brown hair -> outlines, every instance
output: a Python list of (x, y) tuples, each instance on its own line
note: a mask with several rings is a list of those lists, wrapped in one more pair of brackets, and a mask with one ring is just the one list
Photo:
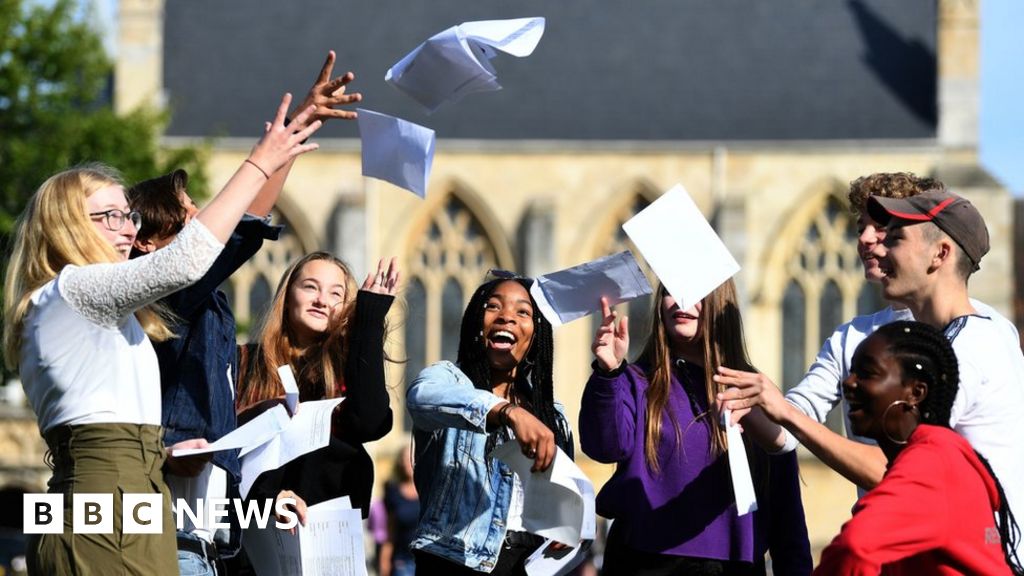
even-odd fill
[(187, 211), (182, 202), (182, 196), (187, 193), (188, 173), (179, 169), (169, 174), (137, 183), (126, 191), (127, 198), (133, 210), (139, 212), (142, 217), (143, 226), (136, 235), (136, 241), (144, 242), (153, 238), (167, 238), (180, 232), (185, 225)]
[[(754, 371), (747, 354), (734, 282), (730, 278), (702, 300), (698, 338), (702, 349), (706, 400), (709, 407), (714, 406), (718, 388), (712, 378), (718, 365), (745, 371)], [(662, 300), (669, 292), (660, 284), (654, 300), (650, 334), (640, 358), (647, 364), (649, 385), (647, 391), (645, 457), (649, 467), (657, 473), (661, 468), (656, 453), (661, 436), (662, 415), (667, 412), (675, 430), (677, 445), (681, 445), (682, 434), (674, 413), (666, 408), (670, 392), (672, 364), (671, 347), (665, 327)], [(727, 448), (726, 433), (719, 419), (706, 412), (698, 416), (709, 428), (712, 452), (717, 455), (724, 453)]]
[(889, 198), (903, 198), (917, 195), (928, 190), (945, 190), (945, 185), (939, 180), (928, 177), (921, 177), (909, 172), (898, 172), (888, 173), (883, 172), (872, 174), (855, 179), (850, 184), (848, 196), (851, 212), (858, 216), (865, 211), (867, 201), (870, 196), (879, 196)]
[[(241, 411), (259, 402), (278, 396), (283, 388), (276, 370), (286, 364), (293, 366), (300, 389), (300, 396), (303, 400), (339, 397), (343, 391), (343, 361), (345, 354), (345, 334), (353, 309), (357, 287), (347, 264), (328, 252), (319, 251), (308, 254), (291, 265), (281, 278), (270, 306), (262, 321), (253, 342), (249, 344), (240, 365), (236, 406)], [(303, 267), (310, 262), (319, 260), (331, 262), (341, 270), (345, 278), (345, 297), (342, 310), (332, 317), (329, 327), (312, 346), (303, 349), (296, 346), (296, 335), (288, 320), (287, 311), (289, 294)]]

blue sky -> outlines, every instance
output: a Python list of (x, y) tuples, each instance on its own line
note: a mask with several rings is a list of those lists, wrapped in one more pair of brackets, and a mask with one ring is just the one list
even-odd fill
[[(1018, 195), (1024, 195), (1024, 102), (1024, 42), (1020, 39), (1021, 29), (1024, 24), (1024, 0), (981, 0), (982, 54), (980, 118), (979, 129), (981, 163), (1010, 190)], [(116, 17), (116, 0), (98, 0), (98, 20), (105, 23), (112, 23)], [(108, 38), (114, 39), (114, 34), (108, 34)]]
[(1020, 36), (1024, 20), (1024, 3), (1020, 0), (982, 0), (982, 52), (980, 142), (982, 163), (1016, 195), (1024, 195), (1024, 98), (1024, 43)]

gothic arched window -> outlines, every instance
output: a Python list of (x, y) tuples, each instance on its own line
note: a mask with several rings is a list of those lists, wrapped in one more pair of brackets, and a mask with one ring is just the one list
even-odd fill
[[(784, 389), (788, 389), (799, 383), (823, 343), (841, 323), (848, 321), (856, 314), (870, 312), (876, 309), (864, 310), (876, 305), (877, 289), (864, 281), (862, 268), (856, 249), (856, 233), (852, 217), (837, 198), (830, 196), (822, 210), (812, 218), (794, 252), (786, 264), (789, 279), (781, 301), (782, 325), (782, 360)], [(842, 417), (838, 410), (833, 410), (825, 423), (832, 429), (842, 433)]]
[[(409, 253), (407, 266), (409, 279), (406, 297), (407, 308), (404, 323), (405, 352), (407, 360), (405, 367), (405, 380), (407, 386), (425, 366), (442, 359), (455, 360), (457, 353), (463, 312), (469, 296), (484, 280), (488, 270), (499, 266), (493, 241), (485, 231), (483, 225), (466, 204), (453, 194), (430, 217), (426, 232), (419, 237)], [(403, 420), (407, 430), (411, 428), (407, 415)]]

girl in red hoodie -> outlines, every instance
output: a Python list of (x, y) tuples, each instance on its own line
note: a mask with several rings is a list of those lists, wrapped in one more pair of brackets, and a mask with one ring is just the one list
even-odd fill
[(881, 327), (858, 347), (852, 359), (851, 374), (843, 383), (853, 433), (875, 439), (890, 463), (882, 482), (858, 501), (853, 516), (823, 553), (815, 575), (952, 575), (956, 574), (1021, 575), (1024, 571), (1015, 552), (1019, 531), (1003, 495), (1002, 488), (984, 458), (947, 426), (960, 380), (955, 353), (942, 332), (918, 322), (897, 322)]

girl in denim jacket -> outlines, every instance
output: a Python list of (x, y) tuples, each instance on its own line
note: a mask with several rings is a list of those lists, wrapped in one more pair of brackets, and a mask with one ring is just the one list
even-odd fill
[(522, 486), (518, 478), (501, 462), (487, 455), (498, 444), (515, 439), (526, 456), (534, 460), (533, 472), (545, 470), (552, 464), (557, 447), (571, 455), (571, 438), (563, 413), (552, 397), (552, 326), (540, 313), (528, 290), (533, 280), (511, 277), (487, 281), (475, 291), (463, 315), (457, 365), (444, 360), (421, 371), (407, 392), (407, 409), (413, 420), (416, 455), (414, 477), (421, 500), (420, 523), (411, 546), (415, 551), (417, 574), (524, 574), (524, 561), (544, 540), (525, 531), (522, 522)]

